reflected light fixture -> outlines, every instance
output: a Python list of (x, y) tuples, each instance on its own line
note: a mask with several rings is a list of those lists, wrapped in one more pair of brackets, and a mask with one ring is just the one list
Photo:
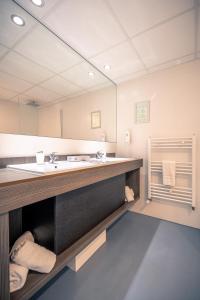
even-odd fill
[(111, 69), (111, 66), (109, 65), (104, 65), (104, 69), (107, 71)]
[(32, 3), (38, 7), (40, 7), (44, 6), (45, 3), (44, 0), (31, 0)]
[(24, 20), (21, 16), (15, 15), (11, 15), (11, 19), (13, 22), (14, 23), (19, 26), (24, 26), (25, 25), (25, 21)]
[(89, 77), (94, 77), (94, 72), (90, 71), (91, 72), (88, 72)]

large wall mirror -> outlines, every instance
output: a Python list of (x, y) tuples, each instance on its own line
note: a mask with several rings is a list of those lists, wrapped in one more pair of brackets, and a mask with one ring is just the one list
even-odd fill
[(116, 141), (116, 85), (95, 68), (38, 20), (12, 0), (0, 0), (0, 47), (0, 132), (9, 133), (44, 136), (114, 142)]

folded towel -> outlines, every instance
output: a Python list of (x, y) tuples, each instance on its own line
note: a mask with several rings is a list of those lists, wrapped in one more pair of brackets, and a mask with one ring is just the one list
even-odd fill
[(41, 273), (48, 273), (51, 271), (55, 264), (56, 260), (56, 255), (52, 252), (41, 246), (31, 241), (26, 240), (23, 245), (12, 253), (11, 256), (12, 261), (31, 270), (37, 271)]
[(28, 268), (12, 263), (10, 263), (9, 268), (9, 275), (10, 287), (10, 291), (11, 293), (20, 289), (23, 287), (26, 281), (28, 273)]
[(175, 181), (176, 169), (176, 165), (175, 161), (169, 161), (163, 160), (165, 161), (162, 161), (163, 180), (163, 184), (169, 186), (175, 186)]
[(10, 255), (12, 256), (15, 251), (19, 251), (17, 250), (20, 249), (27, 240), (30, 241), (34, 242), (34, 238), (31, 232), (29, 231), (27, 231), (17, 239), (14, 244), (11, 250)]
[(134, 193), (132, 189), (128, 186), (125, 186), (125, 194), (126, 200), (127, 202), (134, 201)]

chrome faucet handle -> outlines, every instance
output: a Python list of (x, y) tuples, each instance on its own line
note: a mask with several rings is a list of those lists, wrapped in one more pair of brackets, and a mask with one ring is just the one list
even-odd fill
[(99, 159), (103, 158), (104, 154), (104, 152), (100, 150), (101, 151), (97, 151), (96, 156), (97, 159)]
[(56, 152), (53, 152), (49, 154), (50, 161), (49, 162), (53, 164), (53, 162), (54, 164), (57, 158), (56, 155)]

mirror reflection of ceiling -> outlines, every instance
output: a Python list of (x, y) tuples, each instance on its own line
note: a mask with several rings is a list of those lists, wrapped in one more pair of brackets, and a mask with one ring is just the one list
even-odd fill
[[(19, 102), (25, 104), (29, 103), (36, 106), (47, 105), (45, 104), (60, 102), (65, 99), (74, 97), (107, 86), (114, 84), (109, 80), (63, 42), (47, 29), (14, 2), (11, 0), (0, 0), (0, 28), (4, 29), (0, 31), (0, 100), (7, 100)], [(13, 16), (20, 16), (24, 22), (23, 26), (16, 25), (12, 20)], [(44, 9), (48, 8), (52, 8), (56, 1), (54, 0), (49, 1), (45, 0), (45, 4)]]
[(200, 0), (43, 0), (44, 4), (41, 8), (34, 5), (31, 0), (15, 0), (43, 22), (64, 40), (85, 57), (109, 77), (117, 83), (132, 78), (142, 76), (150, 72), (170, 67), (180, 63), (184, 63), (196, 59), (200, 57)]

